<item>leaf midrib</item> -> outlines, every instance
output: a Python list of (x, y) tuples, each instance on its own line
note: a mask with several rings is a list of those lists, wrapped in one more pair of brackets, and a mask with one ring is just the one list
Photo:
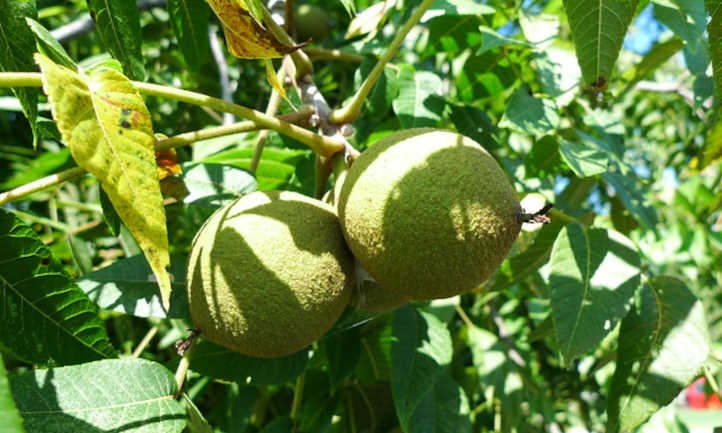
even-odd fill
[[(131, 193), (131, 202), (136, 204), (138, 196), (133, 183), (132, 178), (127, 172), (122, 158), (116, 150), (113, 141), (105, 124), (100, 117), (96, 102), (96, 97), (100, 97), (97, 91), (91, 88), (86, 81), (85, 84), (88, 89), (90, 99), (94, 118), (103, 133), (103, 139), (107, 142), (107, 147), (114, 157), (113, 161), (120, 166), (121, 172), (125, 180), (125, 184), (129, 189)], [(112, 162), (103, 168), (107, 169), (113, 166)], [(114, 194), (118, 192), (116, 187), (120, 184), (116, 184)], [(101, 183), (105, 183), (106, 179), (101, 179)], [(105, 174), (109, 174), (107, 170)]]
[(197, 43), (198, 39), (194, 28), (189, 9), (187, 4), (187, 0), (180, 0), (184, 14), (186, 17), (188, 25), (187, 26), (188, 30), (192, 33), (191, 37), (191, 41), (198, 56), (200, 56), (201, 51), (200, 47)]
[[(634, 396), (643, 374), (646, 370), (649, 364), (649, 361), (652, 355), (653, 350), (647, 350), (643, 358), (639, 372), (623, 406), (621, 407), (619, 412), (620, 418), (631, 402)], [(650, 344), (650, 348), (658, 344), (658, 339), (661, 332), (663, 315), (662, 303), (656, 290), (650, 281), (648, 285), (653, 296), (658, 310), (656, 326), (652, 334), (653, 336)]]
[(588, 234), (584, 228), (580, 226), (584, 237), (586, 249), (585, 248), (586, 260), (586, 266), (583, 284), (584, 288), (582, 295), (581, 304), (576, 317), (574, 324), (567, 346), (566, 353), (568, 358), (571, 351), (571, 346), (574, 341), (579, 324), (581, 320), (582, 313), (585, 307), (585, 301), (587, 297), (587, 293), (589, 288), (589, 283), (591, 278), (590, 274), (591, 270), (590, 245)]
[[(118, 35), (114, 20), (113, 21), (113, 16), (110, 9), (110, 5), (108, 0), (102, 0), (105, 5), (106, 12), (108, 15), (108, 21), (110, 22), (112, 29), (112, 33), (117, 42), (116, 45), (120, 51), (122, 51), (123, 55), (126, 59), (130, 60), (130, 56), (127, 54), (124, 46)], [(132, 74), (132, 71), (127, 71), (127, 73)]]

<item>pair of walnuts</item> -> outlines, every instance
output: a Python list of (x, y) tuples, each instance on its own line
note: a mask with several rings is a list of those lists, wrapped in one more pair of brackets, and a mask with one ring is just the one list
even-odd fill
[[(188, 270), (188, 295), (192, 320), (207, 339), (247, 355), (259, 357), (278, 357), (293, 353), (312, 343), (332, 326), (354, 296), (356, 305), (369, 310), (392, 307), (409, 300), (443, 298), (466, 292), (483, 283), (501, 264), (522, 228), (518, 218), (521, 210), (517, 197), (498, 164), (478, 143), (457, 133), (427, 129), (414, 129), (394, 133), (380, 140), (358, 158), (343, 178), (336, 181), (336, 207), (293, 192), (256, 192), (243, 197), (216, 211), (205, 223), (194, 239)], [(378, 283), (369, 289), (355, 283), (355, 259)]]

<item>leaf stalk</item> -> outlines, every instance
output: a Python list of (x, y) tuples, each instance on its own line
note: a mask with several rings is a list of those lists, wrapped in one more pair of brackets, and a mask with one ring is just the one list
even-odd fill
[(424, 14), (434, 2), (434, 0), (423, 0), (421, 3), (398, 32), (372, 70), (361, 85), (357, 92), (352, 97), (351, 102), (347, 105), (330, 113), (329, 119), (335, 123), (352, 123), (359, 117), (364, 102), (370, 93), (386, 66), (395, 55), (409, 32), (421, 19)]

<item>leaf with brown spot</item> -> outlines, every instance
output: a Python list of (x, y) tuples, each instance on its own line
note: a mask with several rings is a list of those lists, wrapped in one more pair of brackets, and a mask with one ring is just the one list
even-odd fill
[(209, 5), (221, 22), (229, 51), (236, 57), (253, 59), (264, 58), (277, 58), (297, 50), (306, 44), (290, 46), (281, 42), (269, 31), (253, 18), (245, 3), (240, 4), (234, 0), (208, 0)]
[(98, 178), (120, 218), (138, 242), (159, 283), (164, 307), (168, 310), (171, 287), (170, 277), (166, 269), (170, 264), (165, 212), (159, 184), (154, 151), (154, 138), (150, 114), (141, 97), (128, 78), (112, 68), (102, 67), (87, 73), (82, 70), (78, 73), (56, 64), (42, 54), (36, 54), (35, 59), (42, 71), (43, 88), (51, 103), (52, 113), (63, 140), (69, 147), (73, 157), (80, 166)]

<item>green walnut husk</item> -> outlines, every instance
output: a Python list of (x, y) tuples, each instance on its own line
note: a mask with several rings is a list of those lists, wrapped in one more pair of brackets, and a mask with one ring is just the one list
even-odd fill
[(384, 137), (361, 155), (348, 172), (338, 200), (338, 212), (345, 238), (355, 257), (384, 289), (415, 299), (447, 298), (476, 288), (496, 271), (508, 253), (521, 228), (519, 217), (521, 209), (515, 193), (501, 168), (491, 155), (475, 141), (456, 133), (425, 128), (401, 131)]
[(348, 304), (354, 282), (354, 259), (345, 245), (334, 209), (321, 202), (296, 193), (285, 192), (256, 192), (243, 197), (216, 211), (206, 222), (194, 239), (188, 267), (188, 296), (192, 321), (204, 337), (216, 343), (250, 356), (261, 357), (279, 357), (293, 353), (309, 345), (328, 330), (338, 318)]

